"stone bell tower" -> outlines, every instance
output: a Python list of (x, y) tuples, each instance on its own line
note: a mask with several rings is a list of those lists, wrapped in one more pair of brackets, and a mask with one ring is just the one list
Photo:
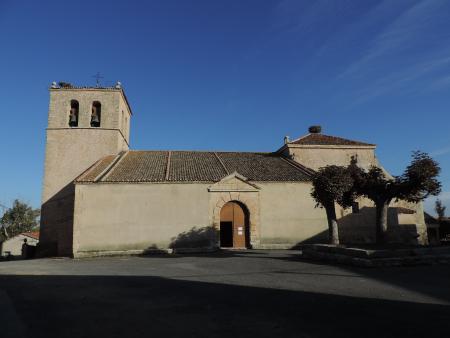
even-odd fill
[(108, 155), (114, 155), (129, 149), (129, 139), (130, 121), (132, 113), (120, 81), (113, 87), (77, 87), (67, 83), (53, 83), (50, 89), (50, 98), (48, 118), (48, 126), (46, 134), (46, 146), (44, 176), (42, 196), (42, 205), (40, 246), (43, 255), (47, 254), (70, 255), (72, 251), (72, 233), (73, 223), (74, 179), (100, 159)]

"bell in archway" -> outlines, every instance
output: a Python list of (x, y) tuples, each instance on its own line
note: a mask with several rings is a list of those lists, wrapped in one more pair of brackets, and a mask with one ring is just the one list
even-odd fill
[(78, 120), (76, 112), (76, 110), (72, 108), (70, 112), (69, 121), (70, 126), (76, 126), (78, 124)]
[(93, 112), (91, 116), (91, 126), (94, 127), (99, 127), (100, 125), (100, 120), (99, 116), (94, 109)]
[(91, 123), (99, 123), (100, 121), (98, 115), (92, 115), (91, 119)]

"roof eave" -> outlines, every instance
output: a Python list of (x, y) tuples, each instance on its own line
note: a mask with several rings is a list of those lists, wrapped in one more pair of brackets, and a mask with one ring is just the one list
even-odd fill
[(308, 144), (298, 144), (288, 143), (283, 146), (280, 150), (286, 148), (284, 147), (291, 148), (312, 148), (316, 149), (320, 148), (335, 149), (376, 149), (376, 145), (372, 144), (362, 145), (328, 145)]

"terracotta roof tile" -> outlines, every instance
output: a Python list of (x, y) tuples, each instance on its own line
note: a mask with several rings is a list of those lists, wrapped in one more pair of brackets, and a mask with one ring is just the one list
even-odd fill
[(165, 180), (166, 165), (168, 157), (168, 151), (130, 151), (125, 154), (123, 159), (115, 166), (111, 170), (109, 174), (104, 177), (101, 182), (161, 182)]
[(365, 146), (374, 146), (376, 145), (358, 141), (350, 140), (338, 137), (326, 135), (319, 133), (310, 133), (296, 140), (289, 142), (289, 144), (310, 145), (342, 145)]
[(228, 171), (232, 172), (236, 171), (251, 180), (256, 181), (308, 181), (310, 176), (306, 171), (302, 171), (299, 167), (295, 167), (280, 156), (272, 153), (243, 153), (231, 152), (229, 153), (218, 153)]
[[(100, 181), (106, 183), (127, 182), (216, 182), (235, 171), (253, 181), (278, 181), (282, 182), (297, 181), (310, 181), (311, 170), (286, 159), (280, 155), (272, 153), (230, 152), (170, 151), (129, 151), (118, 161)], [(87, 182), (85, 178), (76, 182), (82, 183)], [(85, 177), (91, 177), (95, 175), (86, 175)]]
[(89, 182), (94, 181), (96, 177), (102, 173), (113, 161), (116, 157), (116, 155), (110, 155), (103, 158), (98, 161), (75, 180), (77, 182)]
[(226, 171), (221, 165), (219, 160), (213, 152), (176, 151), (171, 153), (170, 166), (168, 178), (168, 181), (213, 181), (217, 181), (227, 175)]
[(21, 233), (21, 235), (29, 237), (34, 239), (39, 240), (39, 231), (30, 231), (32, 232), (27, 232)]
[(417, 211), (404, 207), (398, 207), (396, 208), (398, 213), (401, 214), (415, 214), (416, 212)]

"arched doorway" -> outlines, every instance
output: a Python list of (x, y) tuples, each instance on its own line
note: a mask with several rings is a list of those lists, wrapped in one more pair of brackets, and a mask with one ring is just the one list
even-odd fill
[(220, 213), (220, 247), (231, 248), (247, 248), (249, 245), (249, 217), (247, 209), (239, 203), (234, 201), (230, 201), (223, 206)]

